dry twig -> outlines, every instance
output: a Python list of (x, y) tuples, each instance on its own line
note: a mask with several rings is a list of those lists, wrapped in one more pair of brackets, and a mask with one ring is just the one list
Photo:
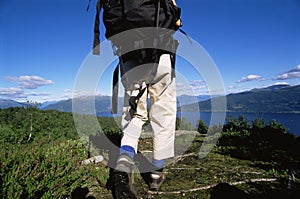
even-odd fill
[[(218, 184), (215, 184), (206, 186), (202, 187), (199, 187), (191, 189), (185, 190), (172, 191), (160, 192), (148, 191), (148, 194), (165, 195), (174, 194), (178, 194), (190, 192), (193, 192), (201, 190), (205, 190), (210, 189), (216, 186)], [(275, 178), (261, 178), (257, 179), (252, 179), (235, 182), (229, 183), (228, 184), (232, 185), (236, 185), (248, 183), (263, 182), (272, 182), (278, 180)]]

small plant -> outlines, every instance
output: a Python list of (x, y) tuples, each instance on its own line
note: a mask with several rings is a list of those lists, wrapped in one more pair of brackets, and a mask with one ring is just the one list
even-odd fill
[(203, 120), (198, 120), (197, 125), (197, 131), (201, 134), (206, 134), (208, 130), (208, 126), (205, 124)]
[(194, 130), (192, 126), (192, 124), (193, 123), (189, 122), (188, 121), (184, 116), (182, 119), (178, 118), (176, 120), (176, 130)]

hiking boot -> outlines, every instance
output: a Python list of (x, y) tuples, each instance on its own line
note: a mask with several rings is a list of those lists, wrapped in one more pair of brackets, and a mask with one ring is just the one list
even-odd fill
[(154, 191), (158, 191), (161, 186), (165, 180), (166, 178), (165, 174), (161, 171), (152, 171), (150, 175), (151, 179), (151, 181), (149, 185), (149, 190)]
[(129, 156), (125, 154), (121, 154), (118, 159), (117, 164), (117, 165), (114, 172), (115, 198), (118, 199), (136, 199), (137, 197), (135, 189), (133, 183), (134, 182), (133, 175), (134, 164), (133, 160)]

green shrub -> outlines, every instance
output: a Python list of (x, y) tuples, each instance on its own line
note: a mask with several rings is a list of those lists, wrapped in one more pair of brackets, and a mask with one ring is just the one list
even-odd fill
[(189, 121), (184, 117), (182, 119), (178, 118), (176, 118), (176, 130), (194, 130), (191, 122), (187, 122)]
[[(44, 111), (29, 107), (25, 108), (16, 108), (0, 109), (0, 148), (0, 181), (1, 185), (0, 190), (0, 198), (62, 198), (66, 196), (70, 196), (75, 189), (85, 187), (89, 189), (95, 187), (99, 194), (107, 192), (105, 186), (108, 176), (108, 169), (101, 165), (82, 165), (81, 162), (88, 157), (88, 153), (87, 149), (79, 138), (72, 113), (65, 113), (52, 110), (48, 111)], [(98, 118), (103, 129), (109, 133), (120, 132), (114, 118)], [(85, 122), (83, 128), (89, 135), (96, 128), (88, 123), (91, 116), (82, 116)]]
[(205, 124), (203, 120), (198, 120), (197, 123), (197, 131), (201, 134), (206, 134), (208, 130), (208, 126)]
[(82, 142), (78, 140), (68, 140), (62, 139), (55, 142), (48, 143), (42, 140), (28, 144), (22, 144), (10, 145), (7, 151), (1, 151), (1, 177), (3, 182), (2, 192), (4, 198), (59, 198), (70, 195), (76, 188), (84, 186), (91, 186), (93, 181), (99, 182), (104, 191), (105, 184), (108, 177), (108, 171), (103, 167), (98, 167), (98, 169), (90, 165), (81, 165), (81, 161), (87, 157), (87, 151)]
[(227, 124), (223, 126), (223, 131), (222, 135), (218, 141), (218, 145), (222, 152), (241, 159), (260, 160), (270, 162), (275, 162), (279, 168), (284, 169), (291, 168), (295, 168), (300, 162), (300, 142), (295, 135), (287, 133), (287, 129), (281, 124), (273, 120), (266, 124), (264, 120), (260, 120), (256, 119), (251, 126), (244, 117), (239, 117), (238, 119), (230, 118), (227, 119)]

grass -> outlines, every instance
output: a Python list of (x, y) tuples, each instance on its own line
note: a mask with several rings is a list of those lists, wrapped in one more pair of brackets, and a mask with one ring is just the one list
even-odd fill
[[(211, 194), (213, 190), (212, 186), (222, 182), (228, 183), (241, 182), (252, 179), (277, 179), (276, 181), (268, 182), (245, 182), (234, 186), (249, 195), (258, 197), (266, 195), (279, 189), (285, 189), (287, 174), (278, 172), (274, 170), (268, 170), (264, 169), (272, 166), (271, 163), (256, 161), (242, 160), (221, 154), (218, 148), (216, 147), (205, 157), (199, 160), (198, 152), (203, 141), (204, 137), (200, 135), (195, 136), (193, 141), (186, 151), (187, 156), (183, 157), (179, 161), (174, 164), (170, 164), (163, 170), (167, 175), (167, 179), (161, 188), (159, 194), (151, 193), (148, 192), (148, 187), (139, 174), (135, 174), (137, 191), (140, 198), (168, 198), (172, 199), (181, 198), (201, 198), (206, 199), (211, 198)], [(184, 148), (187, 140), (190, 140), (191, 135), (184, 134), (176, 137), (176, 150)], [(141, 150), (151, 150), (151, 138), (147, 138), (140, 141)], [(197, 188), (206, 187), (211, 185), (212, 187), (208, 189), (193, 191), (191, 190)], [(171, 192), (176, 192), (179, 191), (179, 193), (168, 193)], [(178, 153), (176, 157), (180, 157)]]

